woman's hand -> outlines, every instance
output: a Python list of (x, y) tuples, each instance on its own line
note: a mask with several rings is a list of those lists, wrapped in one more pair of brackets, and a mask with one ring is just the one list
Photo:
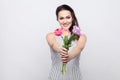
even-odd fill
[(68, 61), (69, 63), (70, 58), (69, 60), (68, 50), (62, 47), (60, 50), (61, 60), (62, 62), (66, 64)]

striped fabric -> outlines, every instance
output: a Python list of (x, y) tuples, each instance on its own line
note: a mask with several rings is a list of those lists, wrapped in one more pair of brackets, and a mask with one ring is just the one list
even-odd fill
[[(66, 68), (67, 70), (65, 75), (62, 75), (61, 71), (62, 67), (62, 63), (60, 58), (60, 54), (55, 52), (51, 47), (50, 49), (51, 53), (51, 57), (52, 63), (51, 68), (48, 79), (51, 80), (81, 80), (81, 77), (79, 65), (79, 57), (80, 55), (73, 59), (69, 62), (67, 63)], [(61, 37), (58, 37), (56, 38), (58, 42), (62, 45), (62, 41)], [(73, 50), (72, 49), (76, 44), (76, 42), (74, 42), (73, 41), (72, 46), (69, 51)]]

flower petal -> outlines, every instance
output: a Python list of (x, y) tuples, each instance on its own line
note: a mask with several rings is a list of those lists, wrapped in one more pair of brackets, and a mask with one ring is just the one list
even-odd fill
[(62, 29), (61, 28), (57, 28), (54, 32), (56, 36), (61, 36), (62, 34)]

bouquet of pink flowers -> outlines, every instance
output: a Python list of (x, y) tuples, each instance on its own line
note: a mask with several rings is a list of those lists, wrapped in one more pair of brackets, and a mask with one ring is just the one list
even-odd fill
[[(56, 29), (54, 33), (55, 33), (56, 36), (61, 36), (63, 38), (63, 42), (64, 44), (63, 45), (64, 49), (65, 47), (68, 51), (71, 46), (72, 41), (77, 38), (77, 37), (81, 35), (80, 29), (81, 28), (77, 26), (73, 26), (73, 29), (71, 34), (70, 31), (66, 29), (58, 28)], [(62, 71), (61, 69), (62, 74), (65, 74), (66, 72), (66, 64), (62, 64)]]

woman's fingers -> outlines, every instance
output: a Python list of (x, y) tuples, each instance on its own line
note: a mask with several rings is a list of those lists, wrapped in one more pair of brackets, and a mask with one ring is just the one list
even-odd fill
[(62, 47), (60, 49), (61, 60), (63, 63), (67, 63), (69, 60), (68, 50), (66, 48)]
[(68, 52), (62, 52), (64, 53), (60, 53), (61, 57), (65, 57), (68, 56)]
[(68, 50), (66, 48), (62, 47), (62, 50), (67, 52)]
[(67, 53), (69, 51), (65, 48), (61, 47), (60, 50), (61, 53)]
[(61, 58), (68, 58), (70, 56), (67, 54), (61, 54)]
[(61, 60), (63, 63), (67, 63), (69, 60), (69, 55), (67, 54), (63, 54), (65, 53), (61, 54)]
[(68, 58), (62, 58), (62, 62), (65, 63), (67, 63), (69, 61)]

